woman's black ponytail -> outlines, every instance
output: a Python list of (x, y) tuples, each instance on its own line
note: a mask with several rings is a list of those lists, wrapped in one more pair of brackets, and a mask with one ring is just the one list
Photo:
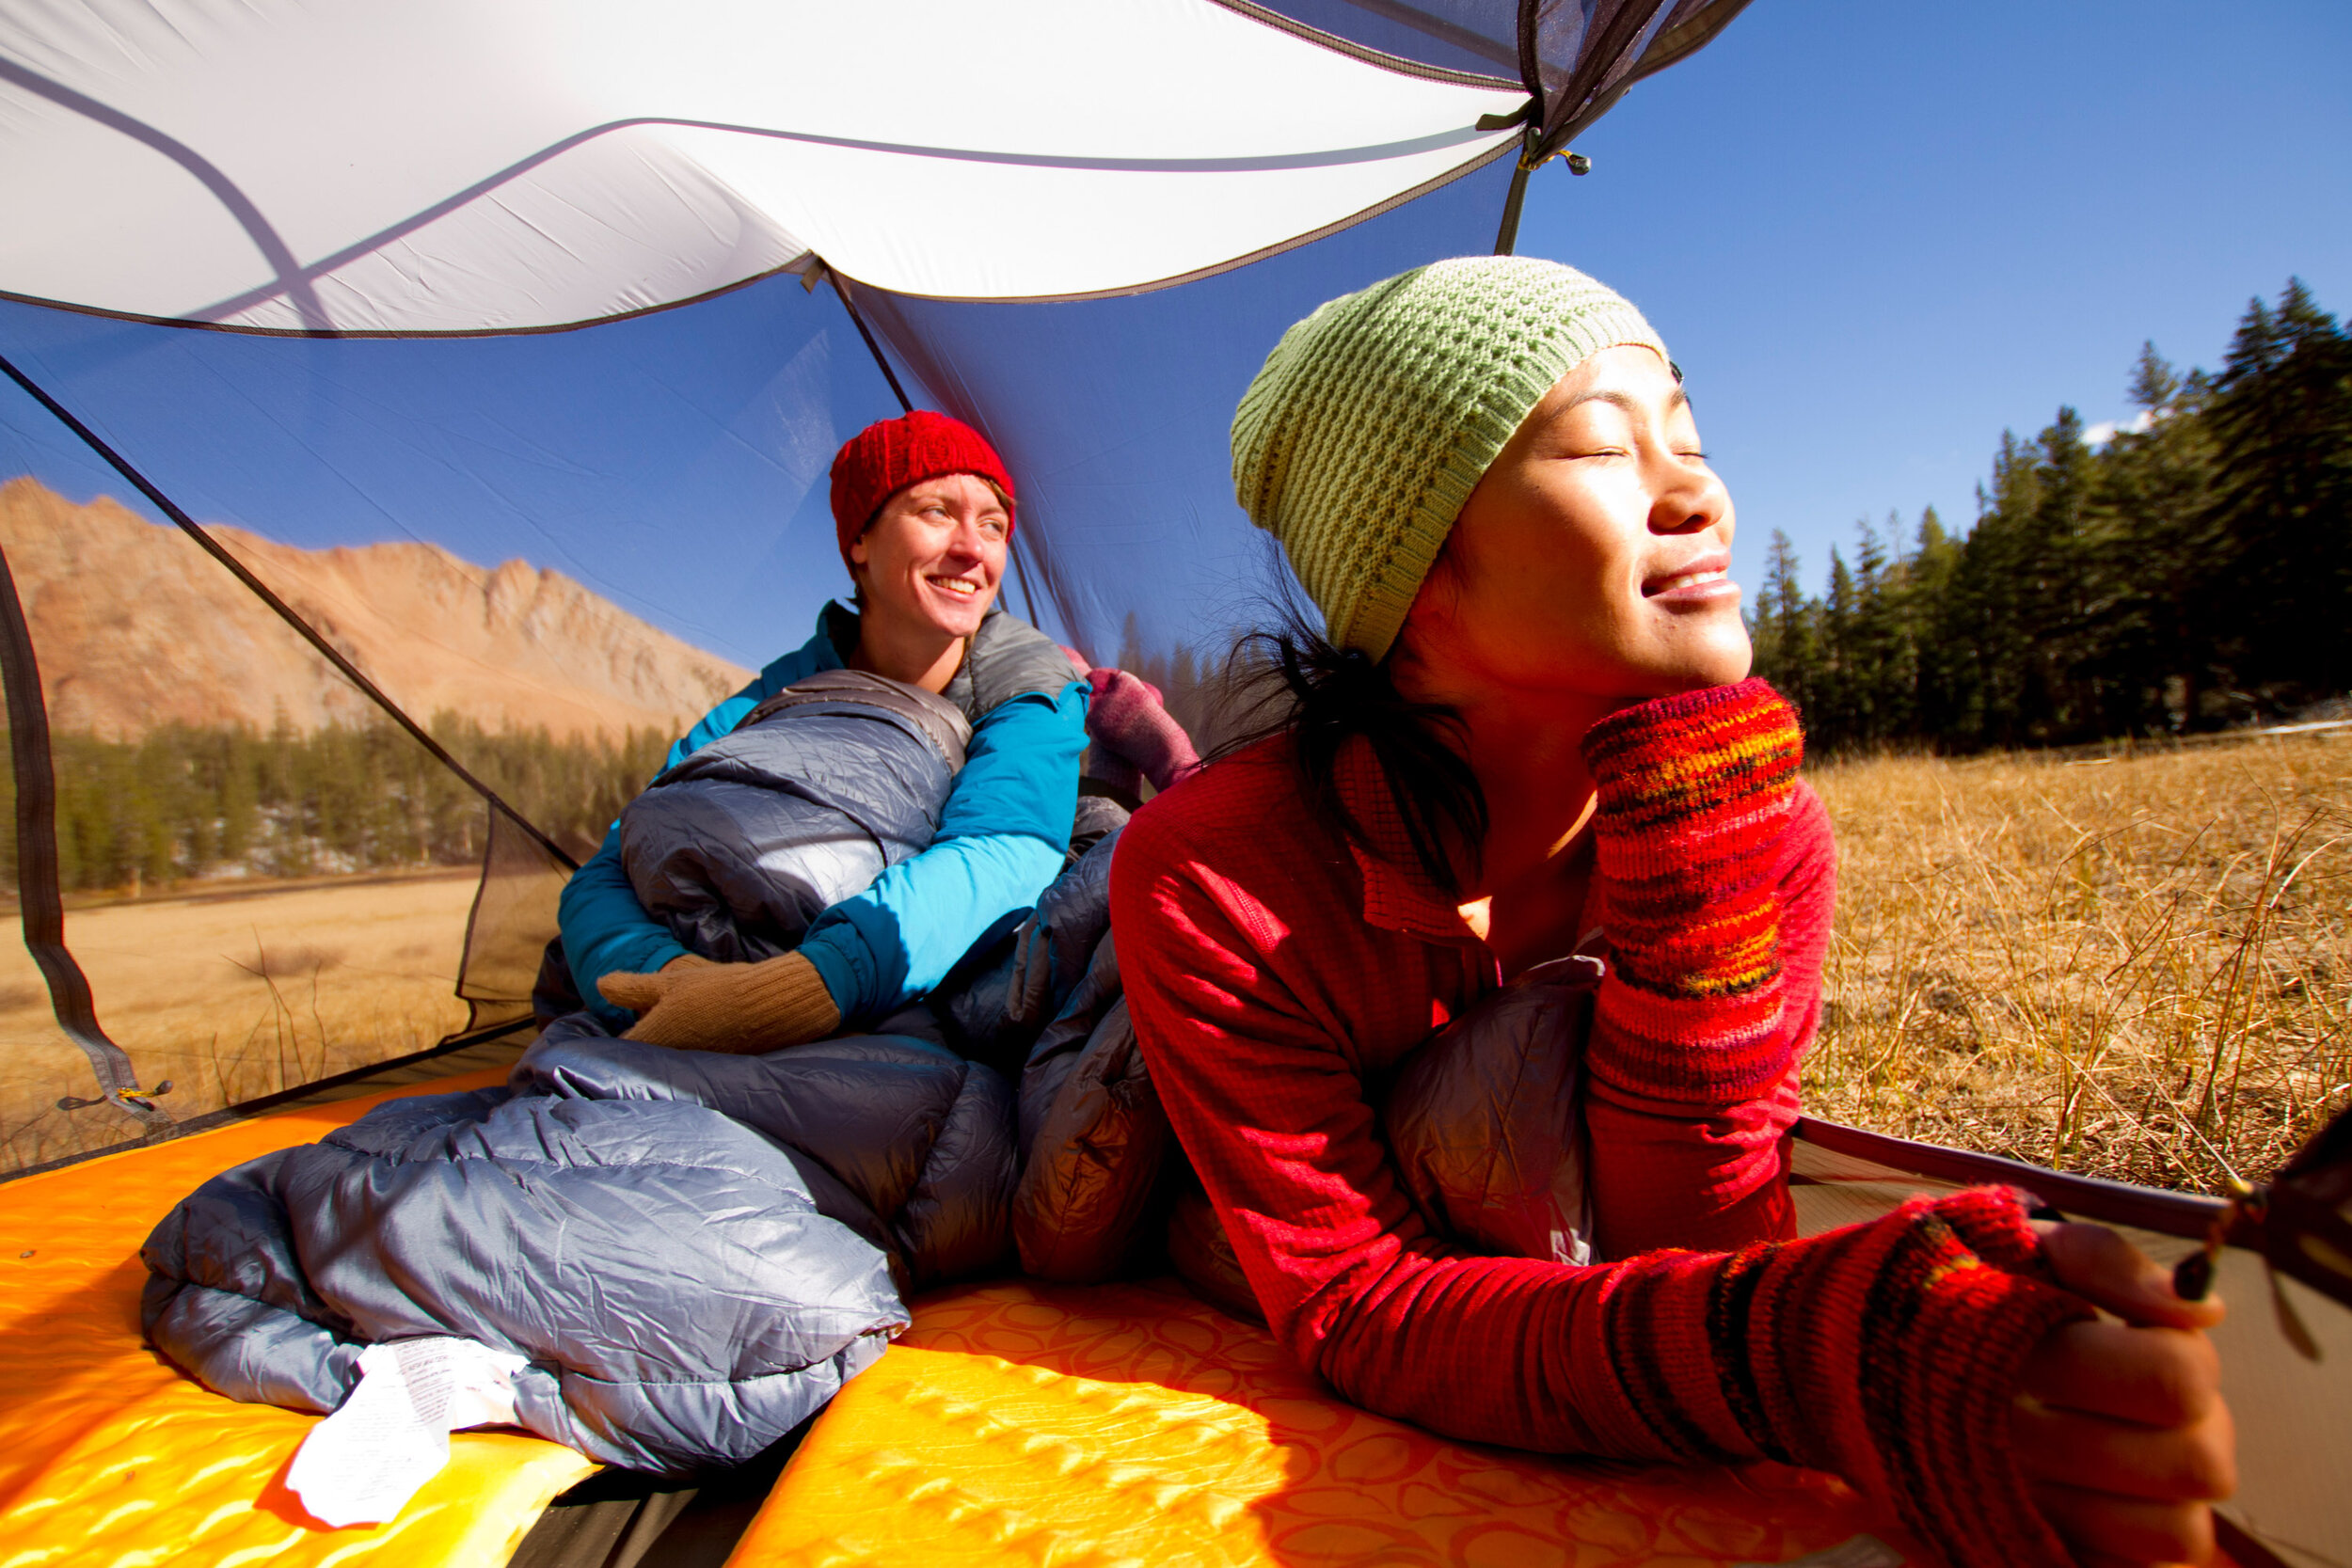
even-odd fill
[(1474, 872), (1489, 821), (1484, 791), (1457, 742), (1461, 721), (1449, 705), (1409, 701), (1395, 687), (1387, 661), (1331, 644), (1299, 614), (1291, 613), (1279, 630), (1255, 632), (1241, 640), (1232, 668), (1250, 672), (1258, 713), (1279, 706), (1280, 716), (1217, 748), (1220, 756), (1276, 735), (1290, 735), (1310, 808), (1337, 821), (1353, 843), (1370, 847), (1370, 837), (1337, 788), (1338, 761), (1351, 739), (1363, 738), (1385, 775), (1415, 857), (1432, 883), (1457, 897)]

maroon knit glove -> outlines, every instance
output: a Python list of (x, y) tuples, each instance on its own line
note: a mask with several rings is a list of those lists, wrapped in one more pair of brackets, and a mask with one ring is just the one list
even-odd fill
[(1613, 715), (1588, 730), (1581, 748), (1599, 793), (1595, 825), (1599, 919), (1609, 931), (1616, 984), (1600, 993), (1593, 1071), (1630, 1094), (1673, 1102), (1724, 1103), (1762, 1094), (1786, 1075), (1788, 1065), (1777, 1027), (1782, 1005), (1775, 865), (1804, 746), (1795, 710), (1766, 681), (1750, 680), (1641, 704)]
[(1095, 752), (1087, 770), (1096, 778), (1133, 796), (1139, 794), (1139, 781), (1148, 779), (1155, 791), (1167, 789), (1200, 765), (1200, 758), (1185, 732), (1167, 711), (1159, 689), (1127, 672), (1098, 666), (1087, 675), (1090, 690), (1086, 727)]
[[(1880, 1220), (1790, 1243), (1759, 1243), (1730, 1255), (1659, 1254), (1632, 1264), (1607, 1309), (1611, 1359), (1633, 1404), (1679, 1457), (1724, 1462), (1762, 1456), (1836, 1472), (1884, 1505), (1957, 1568), (2066, 1568), (2074, 1560), (2035, 1505), (2011, 1447), (2011, 1410), (2026, 1358), (2053, 1328), (2092, 1315), (2081, 1300), (2038, 1278), (2040, 1249), (2014, 1192), (1985, 1187), (1934, 1200), (1918, 1196)], [(1709, 1431), (1712, 1421), (1686, 1415), (1693, 1384), (1718, 1390), (1737, 1431)]]

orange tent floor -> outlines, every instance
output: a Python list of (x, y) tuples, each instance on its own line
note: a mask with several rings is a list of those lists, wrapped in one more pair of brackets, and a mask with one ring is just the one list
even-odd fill
[(393, 1522), (330, 1530), (310, 1519), (282, 1483), (287, 1464), (316, 1417), (227, 1400), (205, 1389), (142, 1343), (137, 1305), (146, 1275), (136, 1251), (169, 1208), (214, 1173), (276, 1148), (312, 1141), (398, 1095), (486, 1086), (503, 1079), (493, 1070), (267, 1117), (0, 1184), (0, 1565), (336, 1564), (501, 1568), (551, 1497), (596, 1468), (570, 1449), (516, 1433), (459, 1433), (450, 1462)]
[(1006, 1281), (916, 1302), (912, 1329), (835, 1400), (803, 1445), (730, 1562), (735, 1565), (963, 1564), (1337, 1565), (1360, 1563), (1710, 1567), (1804, 1560), (1838, 1568), (1890, 1568), (1914, 1560), (1896, 1529), (1829, 1476), (1765, 1465), (1740, 1470), (1650, 1469), (1571, 1463), (1448, 1441), (1340, 1402), (1287, 1362), (1263, 1329), (1235, 1321), (1169, 1284), (1059, 1289)]

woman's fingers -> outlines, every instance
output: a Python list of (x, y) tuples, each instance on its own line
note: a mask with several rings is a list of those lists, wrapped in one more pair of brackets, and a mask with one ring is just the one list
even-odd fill
[(2160, 1503), (2043, 1482), (2031, 1488), (2036, 1505), (2086, 1568), (2101, 1568), (2105, 1565), (2203, 1564), (2211, 1560), (2215, 1543), (2210, 1507), (2203, 1503)]
[(2068, 1286), (2130, 1321), (2069, 1323), (2046, 1335), (2025, 1367), (2011, 1428), (2016, 1457), (2044, 1514), (2086, 1567), (2208, 1561), (2214, 1546), (2209, 1501), (2229, 1497), (2235, 1487), (2234, 1435), (2230, 1412), (2220, 1394), (2218, 1362), (2193, 1305), (2171, 1296), (2169, 1278), (2135, 1248), (2099, 1227), (2059, 1225), (2043, 1230), (2055, 1274)]
[(2227, 1406), (2217, 1398), (2200, 1418), (2174, 1426), (2142, 1425), (2022, 1401), (2012, 1416), (2013, 1443), (2021, 1468), (2030, 1480), (2159, 1503), (2194, 1502), (2226, 1498), (2235, 1488), (2233, 1428)]
[(616, 1006), (639, 1012), (647, 1011), (660, 1000), (665, 982), (657, 974), (616, 972), (599, 977), (596, 988), (605, 999)]
[(2041, 1404), (2159, 1428), (2186, 1426), (2203, 1419), (2220, 1401), (2218, 1356), (2203, 1334), (2170, 1328), (2137, 1328), (2099, 1322), (2080, 1322), (2063, 1325), (2046, 1336), (2024, 1368), (2020, 1389)]
[(2221, 1321), (2224, 1309), (2217, 1297), (2196, 1302), (2185, 1301), (2173, 1291), (2170, 1274), (2116, 1233), (2099, 1225), (2036, 1221), (2045, 1258), (2058, 1282), (2130, 1323), (2186, 1329), (2208, 1329)]

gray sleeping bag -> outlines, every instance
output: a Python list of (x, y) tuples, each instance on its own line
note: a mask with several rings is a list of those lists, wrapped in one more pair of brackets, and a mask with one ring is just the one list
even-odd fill
[[(1107, 922), (1106, 878), (1120, 810), (1083, 800), (1070, 866), (1039, 903), (986, 935), (938, 993), (882, 1027), (919, 1032), (842, 1037), (758, 1057), (680, 1052), (610, 1037), (584, 1012), (553, 1019), (501, 1090), (396, 1101), (314, 1145), (273, 1153), (214, 1178), (173, 1211), (149, 1238), (143, 1319), (151, 1343), (215, 1389), (240, 1399), (329, 1411), (354, 1387), (363, 1346), (410, 1336), (456, 1335), (526, 1358), (514, 1393), (523, 1425), (603, 1463), (671, 1474), (752, 1457), (816, 1411), (907, 1323), (899, 1293), (990, 1271), (1009, 1259), (1016, 1112), (1005, 1078), (975, 1056), (1017, 1062), (1078, 987)], [(662, 776), (623, 814), (622, 852), (639, 899), (691, 948), (719, 960), (755, 960), (794, 948), (816, 915), (929, 844), (972, 732), (959, 705), (872, 675), (838, 670), (796, 684)], [(997, 628), (1004, 657), (980, 658), (994, 615), (966, 665), (1028, 690), (1067, 662), (1035, 631)]]
[(457, 1335), (526, 1358), (514, 1388), (522, 1425), (602, 1463), (671, 1474), (751, 1458), (820, 1407), (906, 1324), (899, 1291), (994, 1267), (1006, 1252), (1013, 1163), (1010, 1093), (1001, 1077), (934, 1044), (890, 1037), (851, 1037), (758, 1058), (682, 1053), (611, 1038), (581, 1017), (553, 1027), (517, 1064), (505, 1089), (398, 1100), (313, 1145), (274, 1152), (214, 1178), (174, 1209), (147, 1241), (143, 1322), (151, 1342), (210, 1386), (232, 1398), (326, 1412), (357, 1383), (358, 1352), (368, 1343), (421, 1335)]
[(764, 702), (732, 730), (663, 772), (621, 815), (619, 825), (622, 859), (640, 904), (689, 950), (719, 962), (758, 961), (797, 948), (809, 925), (826, 909), (871, 885), (883, 871), (928, 847), (972, 736), (972, 724), (953, 703), (922, 689), (860, 671), (834, 670), (806, 678)]

